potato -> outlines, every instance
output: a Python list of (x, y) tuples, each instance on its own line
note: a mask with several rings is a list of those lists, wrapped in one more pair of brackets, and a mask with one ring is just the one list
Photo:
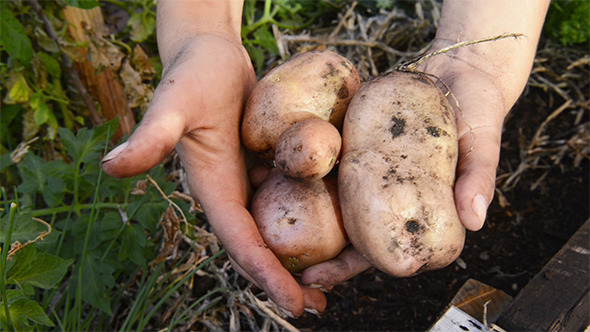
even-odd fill
[(423, 271), (441, 268), (453, 262), (460, 253), (464, 243), (465, 231), (457, 215), (453, 190), (458, 150), (455, 115), (446, 98), (430, 78), (423, 74), (399, 72), (394, 72), (368, 81), (356, 94), (350, 104), (344, 121), (342, 158), (339, 167), (339, 190), (344, 225), (353, 246), (375, 267), (394, 276), (411, 276)]
[(317, 118), (328, 121), (340, 129), (346, 109), (355, 92), (361, 87), (361, 81), (359, 75), (352, 63), (347, 59), (333, 52), (327, 50), (310, 52), (299, 54), (268, 72), (256, 85), (248, 99), (244, 112), (241, 131), (242, 142), (246, 148), (257, 153), (264, 158), (273, 159), (275, 146), (278, 138), (288, 127), (299, 121), (311, 118)]
[(340, 154), (342, 141), (339, 131), (333, 125), (326, 121), (316, 118), (311, 118), (296, 123), (291, 126), (280, 135), (276, 144), (275, 155), (275, 162), (279, 170), (287, 177), (300, 181), (310, 181), (322, 178), (330, 172), (335, 164)]
[(335, 257), (346, 245), (348, 241), (342, 222), (335, 177), (328, 176), (322, 179), (308, 182), (298, 182), (285, 177), (274, 167), (265, 181), (255, 194), (252, 200), (250, 211), (266, 244), (281, 262), (286, 269), (293, 273), (299, 273), (307, 267)]

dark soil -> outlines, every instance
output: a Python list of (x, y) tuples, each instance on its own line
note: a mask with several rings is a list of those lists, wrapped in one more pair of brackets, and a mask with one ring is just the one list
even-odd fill
[[(509, 204), (502, 207), (497, 195), (491, 205), (484, 228), (477, 232), (469, 232), (461, 258), (465, 264), (462, 268), (457, 262), (439, 271), (428, 272), (411, 278), (394, 278), (374, 269), (357, 276), (345, 283), (337, 286), (327, 295), (328, 305), (326, 311), (319, 316), (307, 313), (290, 323), (303, 330), (324, 331), (375, 331), (379, 330), (416, 331), (427, 330), (437, 319), (464, 282), (472, 278), (515, 296), (541, 269), (589, 217), (589, 171), (587, 158), (577, 167), (573, 167), (571, 158), (564, 158), (559, 166), (554, 166), (538, 187), (533, 192), (530, 188), (546, 170), (534, 169), (525, 171), (516, 187), (503, 194)], [(520, 162), (519, 140), (523, 135), (530, 138), (549, 113), (558, 107), (538, 89), (529, 89), (515, 106), (506, 122), (501, 159), (497, 174), (504, 174), (516, 169)], [(567, 113), (551, 122), (547, 132), (556, 136), (571, 126), (573, 120)]]

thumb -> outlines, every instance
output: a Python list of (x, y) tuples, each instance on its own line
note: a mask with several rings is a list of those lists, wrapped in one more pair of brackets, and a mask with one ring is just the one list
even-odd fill
[(494, 195), (496, 173), (496, 169), (499, 161), (499, 157), (501, 140), (501, 133), (494, 127), (482, 127), (473, 130), (472, 132), (464, 135), (459, 141), (459, 157), (457, 169), (457, 178), (455, 184), (455, 200), (458, 213), (463, 226), (472, 231), (477, 231), (484, 225), (488, 207), (492, 200)]
[(108, 174), (115, 177), (128, 177), (143, 173), (148, 171), (162, 161), (174, 148), (177, 143), (184, 133), (185, 127), (185, 120), (181, 113), (170, 107), (164, 107), (165, 103), (164, 97), (159, 100), (154, 99), (143, 119), (128, 141), (118, 146), (105, 156), (101, 162), (104, 171)]

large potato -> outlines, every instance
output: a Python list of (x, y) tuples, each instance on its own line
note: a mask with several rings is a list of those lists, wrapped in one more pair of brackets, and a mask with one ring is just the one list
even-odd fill
[(352, 244), (375, 267), (394, 276), (410, 276), (420, 272), (444, 267), (454, 261), (463, 248), (465, 232), (456, 212), (453, 190), (458, 149), (455, 115), (446, 98), (429, 77), (422, 74), (395, 72), (368, 81), (356, 94), (349, 106), (344, 123), (342, 156), (339, 172), (339, 189), (344, 225)]
[(289, 179), (284, 176), (275, 168), (257, 191), (252, 200), (250, 211), (266, 244), (281, 262), (286, 269), (293, 273), (299, 273), (307, 267), (333, 258), (345, 247), (348, 241), (342, 222), (335, 177), (328, 176), (322, 179), (308, 182), (300, 182)]
[(316, 51), (299, 54), (270, 71), (257, 83), (248, 99), (244, 112), (241, 131), (242, 142), (246, 148), (257, 153), (264, 158), (273, 159), (275, 146), (277, 139), (289, 126), (304, 119), (317, 118), (328, 121), (340, 129), (347, 106), (355, 93), (361, 87), (361, 80), (353, 64), (347, 59), (333, 52), (327, 51)]

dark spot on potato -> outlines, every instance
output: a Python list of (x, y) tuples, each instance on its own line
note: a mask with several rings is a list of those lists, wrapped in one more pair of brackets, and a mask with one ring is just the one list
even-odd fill
[(367, 95), (363, 94), (362, 95), (361, 94), (359, 98), (364, 99), (367, 97), (365, 96)]
[(329, 72), (323, 75), (322, 76), (323, 79), (327, 79), (329, 77), (327, 76), (334, 77), (338, 71), (331, 63), (327, 63), (328, 69), (329, 67)]
[(288, 224), (293, 225), (297, 222), (297, 219), (293, 218), (288, 218)]
[(391, 135), (392, 133), (392, 138), (395, 138), (403, 134), (405, 129), (406, 123), (407, 122), (403, 119), (395, 117), (392, 117), (391, 121), (392, 119), (393, 124), (390, 129)]
[(409, 156), (406, 155), (401, 155), (400, 158), (405, 159)]
[(420, 230), (420, 226), (418, 222), (414, 220), (408, 220), (406, 223), (406, 230), (411, 233), (414, 233), (419, 231)]
[(427, 127), (426, 129), (428, 133), (429, 134), (434, 137), (440, 137), (441, 133), (440, 134), (441, 129), (437, 127)]
[(288, 170), (290, 168), (287, 165), (286, 161), (284, 160), (282, 160), (277, 163), (280, 169), (284, 170)]
[(387, 248), (388, 252), (393, 252), (399, 249), (400, 247), (400, 245), (397, 239), (391, 239), (391, 240)]
[(294, 149), (294, 151), (298, 152), (302, 151), (303, 147), (300, 143), (299, 145), (297, 145)]

